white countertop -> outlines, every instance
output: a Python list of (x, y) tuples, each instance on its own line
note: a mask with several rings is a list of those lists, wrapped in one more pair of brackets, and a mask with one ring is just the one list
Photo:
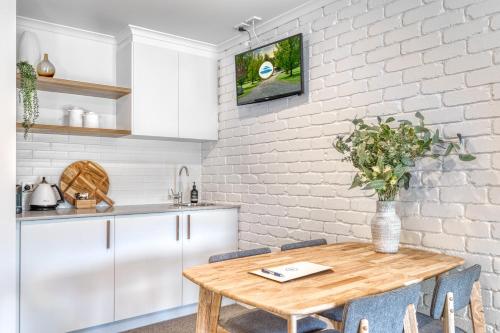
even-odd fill
[(89, 209), (83, 209), (67, 208), (45, 211), (27, 211), (16, 215), (16, 221), (26, 221), (47, 220), (69, 218), (105, 216), (127, 215), (138, 214), (173, 212), (179, 212), (199, 210), (231, 209), (240, 207), (236, 205), (217, 204), (206, 206), (175, 206), (171, 204), (148, 204), (146, 205), (134, 205), (107, 207), (100, 207)]

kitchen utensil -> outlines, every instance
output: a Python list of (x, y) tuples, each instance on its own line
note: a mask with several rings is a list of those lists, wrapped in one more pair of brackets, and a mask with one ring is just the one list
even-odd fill
[(91, 111), (87, 112), (86, 112), (83, 117), (83, 126), (86, 128), (99, 128), (99, 115), (94, 112), (89, 112)]
[(83, 125), (83, 109), (77, 107), (73, 107), (73, 108), (68, 109), (69, 121), (69, 126), (74, 127), (82, 127)]
[(96, 200), (94, 199), (78, 199), (76, 200), (75, 201), (75, 207), (78, 209), (84, 209), (95, 208), (96, 206)]
[(60, 186), (66, 200), (73, 205), (75, 205), (76, 197), (77, 193), (89, 193), (89, 199), (95, 199), (97, 204), (104, 201), (110, 206), (114, 204), (114, 202), (107, 195), (109, 188), (109, 178), (105, 170), (97, 163), (92, 161), (82, 160), (73, 163), (67, 167), (61, 175)]
[(57, 185), (53, 184), (48, 184), (44, 176), (41, 183), (37, 185), (33, 192), (30, 204), (31, 210), (51, 210), (56, 209), (57, 205), (64, 202), (63, 195), (61, 191)]

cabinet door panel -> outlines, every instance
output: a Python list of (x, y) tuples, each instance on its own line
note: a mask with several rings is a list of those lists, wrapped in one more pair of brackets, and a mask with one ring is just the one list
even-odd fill
[[(208, 260), (211, 255), (234, 251), (237, 250), (238, 234), (238, 213), (237, 209), (228, 209), (224, 210), (213, 210), (185, 212), (183, 218), (183, 269), (194, 266), (208, 263)], [(183, 305), (192, 304), (198, 302), (198, 286), (183, 277)], [(190, 226), (188, 225), (190, 219)]]
[(178, 128), (178, 79), (178, 52), (155, 46), (133, 42), (133, 71), (132, 76), (133, 84), (132, 88), (133, 100), (133, 115), (132, 130), (134, 135), (139, 135), (163, 137), (177, 137), (179, 133)]
[(215, 59), (188, 54), (180, 53), (179, 56), (179, 136), (182, 138), (212, 140), (218, 140), (218, 100), (217, 63)]
[(115, 247), (115, 285), (116, 289), (115, 302), (115, 316), (116, 320), (133, 317), (180, 306), (182, 301), (182, 253), (181, 226), (179, 222), (179, 237), (177, 241), (177, 229), (176, 214), (156, 214), (121, 216), (116, 216)]
[[(21, 226), (20, 279), (20, 332), (25, 333), (60, 333), (102, 324), (113, 321), (114, 295), (113, 217), (105, 218), (77, 219), (30, 223), (24, 221)], [(109, 239), (108, 236), (108, 224), (109, 220)]]

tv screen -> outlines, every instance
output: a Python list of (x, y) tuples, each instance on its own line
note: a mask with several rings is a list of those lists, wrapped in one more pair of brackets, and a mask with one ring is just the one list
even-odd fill
[(298, 34), (240, 54), (235, 55), (237, 105), (242, 105), (261, 102), (284, 97), (303, 93), (302, 43), (302, 34)]

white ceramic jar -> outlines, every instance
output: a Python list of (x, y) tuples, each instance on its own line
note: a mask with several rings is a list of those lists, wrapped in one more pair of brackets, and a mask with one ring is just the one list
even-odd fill
[(82, 127), (83, 125), (83, 109), (77, 107), (73, 107), (75, 108), (68, 109), (69, 121), (69, 126), (74, 127)]
[(86, 128), (99, 128), (99, 115), (94, 112), (89, 112), (91, 111), (87, 112), (86, 112), (83, 117), (83, 126)]

